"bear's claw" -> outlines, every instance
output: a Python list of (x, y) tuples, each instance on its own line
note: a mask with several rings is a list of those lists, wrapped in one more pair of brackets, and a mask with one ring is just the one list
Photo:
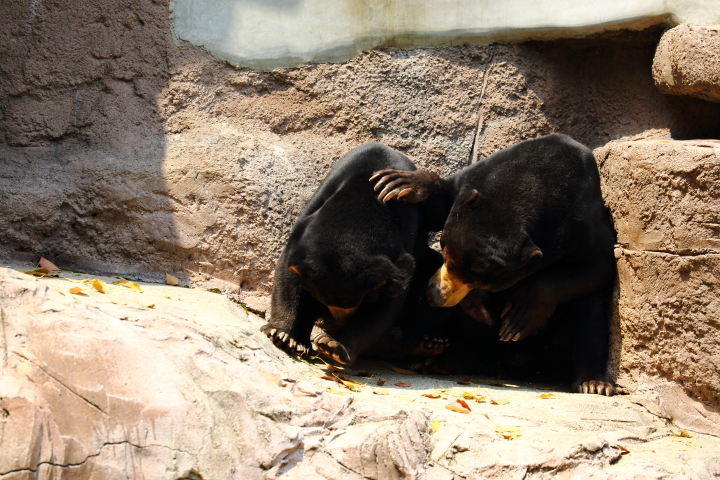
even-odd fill
[(308, 348), (294, 339), (291, 335), (286, 332), (281, 331), (276, 328), (272, 327), (268, 324), (267, 324), (260, 328), (261, 332), (263, 333), (272, 341), (275, 346), (289, 354), (300, 355), (304, 354), (308, 352)]

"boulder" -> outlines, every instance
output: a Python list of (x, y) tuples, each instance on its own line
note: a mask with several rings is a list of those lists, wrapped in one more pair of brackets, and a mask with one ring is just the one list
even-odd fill
[(653, 62), (652, 72), (656, 86), (664, 93), (674, 95), (687, 95), (713, 102), (720, 102), (720, 26), (702, 26), (680, 25), (667, 31), (662, 37), (658, 45)]
[(611, 367), (621, 385), (632, 391), (637, 388), (643, 375), (675, 381), (689, 395), (711, 407), (720, 407), (720, 331), (717, 320), (720, 316), (720, 300), (717, 295), (720, 279), (720, 141), (616, 141), (596, 150), (604, 195), (611, 212), (618, 235), (617, 258), (619, 285)]

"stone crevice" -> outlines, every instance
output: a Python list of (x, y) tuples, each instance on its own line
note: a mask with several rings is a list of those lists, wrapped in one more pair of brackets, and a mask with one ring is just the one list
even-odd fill
[(29, 358), (15, 351), (9, 352), (12, 353), (24, 360), (30, 363), (37, 368), (44, 374), (51, 379), (82, 400), (87, 404), (104, 415), (109, 415), (102, 410), (99, 406), (89, 400), (72, 389), (67, 385), (35, 362)]

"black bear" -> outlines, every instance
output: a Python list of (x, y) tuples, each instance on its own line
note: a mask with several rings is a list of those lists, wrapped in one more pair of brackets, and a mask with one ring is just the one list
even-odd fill
[(613, 282), (616, 274), (614, 256), (615, 231), (601, 195), (599, 175), (591, 150), (565, 135), (554, 134), (522, 142), (497, 152), (445, 179), (426, 171), (404, 172), (386, 169), (370, 177), (384, 202), (396, 199), (412, 203), (425, 201), (445, 206), (446, 219), (440, 242), (445, 263), (429, 281), (427, 296), (433, 306), (451, 306), (460, 303), (471, 316), (488, 324), (495, 324), (499, 339), (505, 342), (516, 342), (531, 338), (527, 343), (534, 343), (538, 332), (546, 345), (558, 345), (558, 336), (562, 337), (561, 346), (568, 347), (573, 369), (572, 391), (613, 395), (614, 387), (605, 377), (608, 348), (608, 310)]
[(427, 307), (419, 311), (417, 305), (426, 305), (425, 288), (428, 276), (442, 263), (442, 257), (428, 247), (424, 217), (421, 206), (403, 203), (384, 203), (378, 200), (367, 178), (376, 170), (389, 168), (402, 171), (412, 171), (416, 168), (404, 155), (378, 143), (368, 143), (355, 148), (339, 159), (312, 198), (293, 228), (284, 250), (277, 263), (271, 300), (270, 321), (260, 329), (279, 347), (291, 353), (303, 353), (311, 345), (324, 355), (346, 365), (353, 365), (358, 355), (378, 342), (405, 312), (410, 328), (405, 328), (407, 341), (415, 346), (408, 349), (422, 355), (432, 355), (442, 350), (446, 344), (445, 337), (433, 338), (433, 327), (424, 328), (435, 320)]

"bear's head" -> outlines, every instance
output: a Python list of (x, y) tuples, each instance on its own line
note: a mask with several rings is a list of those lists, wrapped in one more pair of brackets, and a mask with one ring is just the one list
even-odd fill
[(461, 192), (458, 196), (447, 219), (440, 241), (445, 263), (430, 280), (427, 293), (430, 304), (434, 306), (455, 306), (473, 289), (481, 289), (496, 292), (510, 287), (540, 268), (543, 254), (523, 228), (522, 214), (498, 199), (483, 198), (475, 189)]

